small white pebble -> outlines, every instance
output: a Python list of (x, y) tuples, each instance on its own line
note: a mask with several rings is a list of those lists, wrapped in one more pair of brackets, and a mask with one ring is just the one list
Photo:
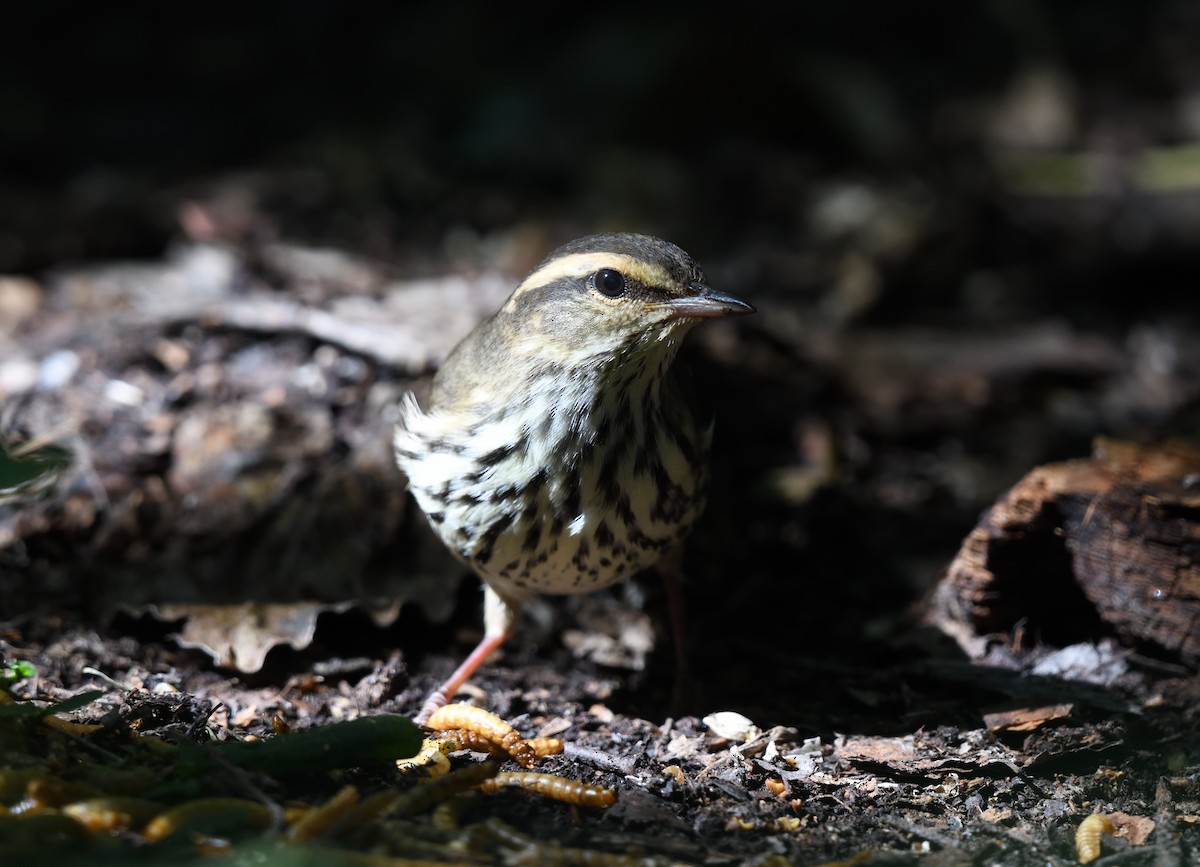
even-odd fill
[(74, 351), (64, 349), (52, 352), (43, 359), (38, 373), (38, 388), (45, 390), (50, 390), (60, 388), (66, 385), (77, 371), (80, 365), (80, 359)]
[(0, 396), (11, 396), (28, 392), (37, 384), (39, 377), (39, 366), (31, 360), (22, 358), (12, 360), (0, 365)]
[(755, 726), (751, 720), (740, 713), (729, 711), (713, 713), (703, 718), (704, 724), (715, 734), (721, 737), (736, 741), (749, 741), (761, 733), (759, 728)]
[(145, 395), (142, 389), (137, 386), (122, 380), (113, 379), (107, 382), (104, 392), (106, 398), (112, 402), (127, 406), (140, 406), (144, 400)]

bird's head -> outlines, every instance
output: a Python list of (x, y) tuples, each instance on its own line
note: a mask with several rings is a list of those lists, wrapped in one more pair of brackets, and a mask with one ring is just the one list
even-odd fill
[(580, 364), (644, 353), (672, 355), (680, 336), (703, 319), (753, 313), (752, 305), (710, 288), (697, 263), (679, 247), (658, 238), (639, 234), (613, 233), (585, 237), (562, 246), (544, 259), (516, 289), (495, 318), (509, 344), (519, 355), (569, 364)]

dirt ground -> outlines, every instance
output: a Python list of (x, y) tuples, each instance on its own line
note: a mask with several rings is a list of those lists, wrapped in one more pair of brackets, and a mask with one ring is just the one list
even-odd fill
[[(1047, 607), (1017, 593), (1030, 615), (989, 638), (982, 668), (930, 624), (932, 590), (997, 473), (981, 455), (1003, 453), (1014, 476), (1025, 452), (998, 444), (1045, 409), (1028, 394), (1119, 392), (1131, 360), (1116, 344), (1042, 324), (972, 337), (932, 332), (808, 333), (804, 356), (784, 342), (768, 298), (756, 324), (698, 334), (687, 359), (698, 382), (708, 384), (719, 422), (712, 505), (685, 555), (689, 675), (676, 678), (661, 589), (653, 573), (614, 591), (537, 606), (500, 659), (485, 666), (463, 697), (510, 721), (525, 736), (558, 735), (568, 747), (540, 769), (616, 790), (615, 806), (586, 809), (511, 791), (462, 808), (467, 830), (497, 817), (541, 843), (486, 840), (468, 857), (444, 841), (410, 844), (385, 820), (329, 845), (456, 860), (567, 858), (552, 847), (608, 852), (621, 863), (1066, 863), (1075, 859), (1075, 830), (1085, 816), (1101, 812), (1115, 823), (1103, 850), (1122, 863), (1184, 864), (1197, 850), (1196, 675), (1165, 647), (1120, 645), (1099, 618), (1034, 616)], [(428, 318), (404, 352), (434, 359), (454, 342), (437, 327), (462, 328), (416, 280), (390, 281), (363, 264), (334, 257), (320, 287), (271, 286), (253, 265), (270, 251), (191, 243), (163, 262), (62, 272), (24, 324), (29, 357), (54, 360), (55, 347), (80, 359), (68, 384), (26, 393), (20, 408), (89, 460), (58, 467), (52, 486), (10, 506), (4, 659), (31, 661), (38, 676), (15, 684), (14, 696), (55, 700), (98, 687), (109, 691), (71, 716), (104, 725), (105, 750), (138, 763), (120, 731), (187, 742), (271, 735), (275, 723), (296, 732), (379, 712), (409, 715), (479, 637), (479, 589), (428, 535), (387, 455), (387, 402), (428, 374), (388, 355), (389, 324), (361, 338), (355, 315), (335, 303), (356, 280), (381, 306)], [(349, 778), (363, 794), (413, 781), (378, 767), (305, 777), (230, 782), (214, 773), (208, 790), (274, 803), (325, 801)], [(72, 779), (75, 746), (25, 734), (6, 763)], [(195, 300), (196, 259), (226, 256), (225, 281)], [(317, 336), (311, 320), (279, 319), (280, 303), (300, 295), (299, 309), (333, 310)], [(129, 383), (142, 397), (116, 408), (109, 382)], [(495, 293), (486, 269), (468, 272), (468, 292)], [(155, 856), (97, 844), (87, 857)]]
[[(568, 753), (545, 763), (544, 770), (616, 788), (618, 804), (605, 810), (571, 807), (515, 792), (464, 808), (464, 824), (497, 816), (544, 843), (638, 855), (620, 863), (776, 863), (813, 863), (857, 857), (864, 863), (1074, 863), (1074, 829), (1092, 811), (1115, 815), (1132, 838), (1107, 841), (1104, 851), (1124, 854), (1112, 863), (1185, 864), (1195, 850), (1196, 782), (1185, 764), (1196, 748), (1195, 680), (1136, 674), (1144, 695), (992, 672), (981, 675), (950, 659), (864, 664), (801, 658), (740, 633), (727, 648), (737, 653), (740, 695), (757, 695), (758, 732), (721, 736), (693, 715), (636, 714), (651, 688), (630, 686), (630, 678), (574, 660), (562, 650), (548, 655), (521, 648), (475, 682), (481, 703), (497, 710), (525, 733), (554, 732), (568, 743)], [(88, 708), (81, 716), (171, 739), (196, 736), (208, 726), (240, 735), (270, 732), (266, 720), (277, 715), (298, 729), (360, 713), (413, 712), (428, 687), (454, 660), (444, 655), (426, 657), (411, 675), (400, 661), (325, 658), (318, 677), (296, 658), (289, 678), (281, 671), (260, 676), (258, 685), (213, 670), (193, 654), (129, 638), (102, 638), (86, 629), (47, 622), (19, 633), (9, 628), (7, 647), (38, 664), (44, 698), (98, 683), (84, 668), (101, 670), (122, 686)], [(309, 780), (269, 789), (271, 798), (319, 801), (330, 796), (346, 778)], [(1025, 718), (1028, 727), (992, 728), (979, 719), (979, 707), (1039, 708)], [(825, 725), (785, 724), (804, 716), (764, 709), (771, 705), (804, 706)], [(397, 783), (379, 771), (353, 779), (366, 791)], [(710, 681), (731, 667), (728, 657), (708, 652), (696, 664), (715, 664)], [(95, 844), (84, 860), (133, 858)], [(66, 862), (69, 854), (44, 838), (35, 850)], [(139, 859), (156, 864), (153, 854), (134, 849)]]

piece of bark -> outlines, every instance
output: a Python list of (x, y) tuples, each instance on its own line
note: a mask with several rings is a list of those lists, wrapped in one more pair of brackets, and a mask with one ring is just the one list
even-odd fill
[(989, 509), (964, 543), (935, 594), (930, 619), (974, 658), (985, 656), (990, 639), (1018, 631), (1057, 646), (1114, 635), (1126, 643), (1192, 665), (1200, 663), (1200, 448), (1175, 442), (1153, 447), (1100, 439), (1091, 458), (1044, 466), (1032, 471)]

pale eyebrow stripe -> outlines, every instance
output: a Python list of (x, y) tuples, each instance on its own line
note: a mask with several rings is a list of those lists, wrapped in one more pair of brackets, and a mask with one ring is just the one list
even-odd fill
[(505, 306), (511, 306), (519, 296), (526, 292), (564, 278), (585, 276), (603, 267), (614, 268), (646, 284), (663, 285), (669, 282), (669, 276), (665, 270), (628, 255), (608, 252), (573, 253), (552, 261), (530, 274), (514, 292)]

